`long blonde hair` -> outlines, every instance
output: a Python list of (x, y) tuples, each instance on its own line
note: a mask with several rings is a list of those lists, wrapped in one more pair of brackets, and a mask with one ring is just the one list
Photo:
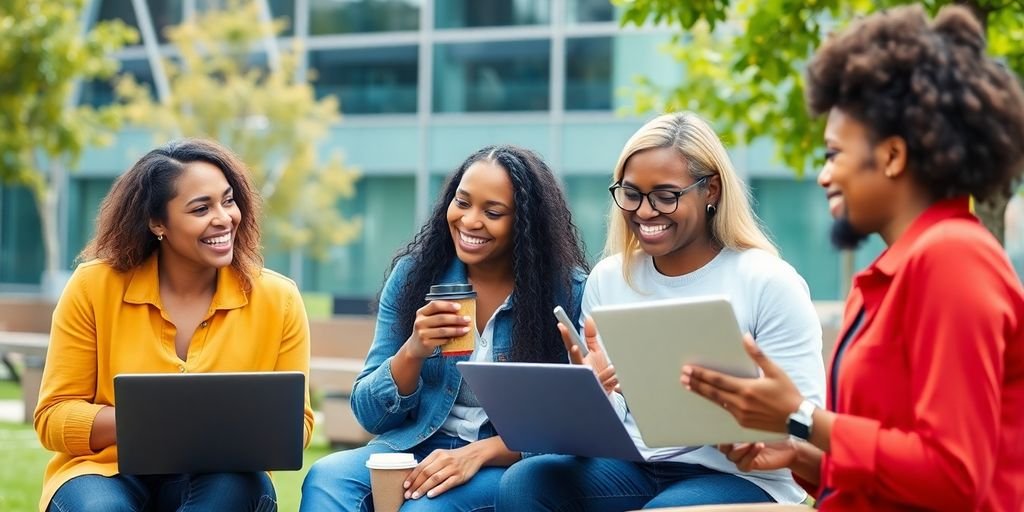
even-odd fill
[[(694, 181), (718, 174), (721, 185), (720, 197), (715, 207), (717, 211), (711, 218), (709, 225), (711, 239), (721, 247), (736, 250), (757, 248), (778, 256), (777, 249), (762, 230), (751, 208), (749, 191), (732, 165), (723, 145), (708, 123), (692, 112), (681, 112), (661, 115), (642, 126), (627, 142), (621, 153), (613, 173), (612, 184), (622, 181), (626, 163), (632, 155), (647, 149), (672, 147), (677, 149), (687, 164), (687, 168)], [(604, 257), (622, 253), (623, 262), (622, 269), (624, 278), (630, 286), (635, 288), (631, 278), (632, 263), (642, 249), (637, 238), (627, 224), (619, 208), (612, 202), (610, 209)]]

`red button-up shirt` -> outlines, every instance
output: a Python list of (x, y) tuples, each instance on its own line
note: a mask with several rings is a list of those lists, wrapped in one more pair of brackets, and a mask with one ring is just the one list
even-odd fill
[(969, 211), (966, 197), (937, 203), (924, 212), (899, 239), (868, 268), (857, 275), (845, 309), (843, 337), (860, 310), (865, 309), (863, 322), (840, 360), (836, 393), (836, 418), (831, 434), (831, 452), (822, 460), (821, 485), (831, 491), (819, 504), (823, 511), (875, 511), (921, 509), (961, 511), (1024, 512), (1024, 295), (1019, 281), (1002, 248)]

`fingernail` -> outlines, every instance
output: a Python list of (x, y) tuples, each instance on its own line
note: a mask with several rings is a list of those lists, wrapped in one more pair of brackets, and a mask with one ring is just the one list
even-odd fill
[(434, 491), (432, 490), (427, 493), (427, 497), (429, 498), (433, 498), (434, 496)]
[(454, 305), (453, 310), (459, 310), (461, 307), (461, 303), (456, 303), (458, 302), (452, 304)]
[(410, 485), (410, 483), (409, 481), (405, 481), (404, 483), (403, 481), (403, 488), (408, 489)]
[(418, 499), (420, 496), (421, 495), (417, 492), (416, 492), (411, 495), (412, 499)]
[(404, 498), (406, 499), (410, 499), (411, 495), (408, 491), (404, 494)]
[(470, 331), (470, 327), (467, 326), (460, 329), (464, 333), (466, 333)]
[(464, 321), (469, 322), (473, 319), (469, 316), (467, 315), (462, 317)]
[(688, 366), (689, 365), (684, 365), (682, 369), (682, 373), (685, 375), (689, 376), (692, 372), (692, 367)]

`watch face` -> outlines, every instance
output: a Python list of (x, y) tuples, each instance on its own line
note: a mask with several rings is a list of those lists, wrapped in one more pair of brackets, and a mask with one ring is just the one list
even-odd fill
[(808, 440), (810, 436), (810, 429), (808, 425), (791, 418), (788, 420), (787, 429), (789, 434), (804, 440)]

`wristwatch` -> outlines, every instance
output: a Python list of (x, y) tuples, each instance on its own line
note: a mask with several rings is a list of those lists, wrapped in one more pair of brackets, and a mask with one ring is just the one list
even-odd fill
[(809, 440), (811, 434), (813, 421), (813, 413), (817, 406), (805, 398), (800, 405), (797, 411), (791, 414), (788, 419), (787, 426), (788, 433), (792, 436), (805, 440)]

